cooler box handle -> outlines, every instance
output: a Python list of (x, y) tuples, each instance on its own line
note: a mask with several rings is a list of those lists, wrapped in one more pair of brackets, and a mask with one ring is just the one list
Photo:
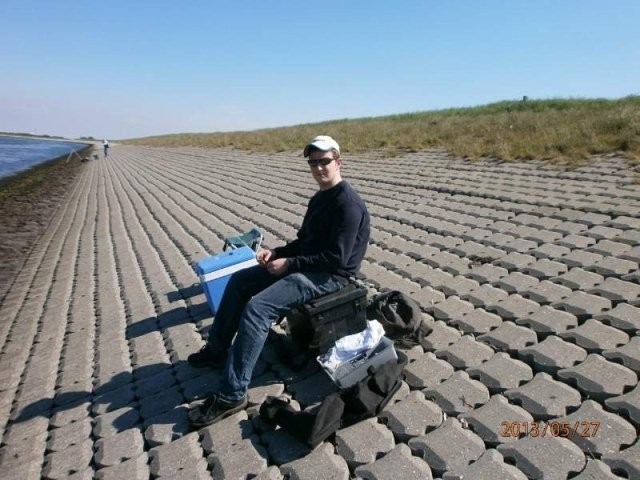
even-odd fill
[(257, 253), (263, 242), (263, 236), (260, 230), (255, 227), (245, 233), (237, 236), (226, 237), (222, 251), (226, 251), (228, 248), (235, 249), (246, 246), (250, 248)]

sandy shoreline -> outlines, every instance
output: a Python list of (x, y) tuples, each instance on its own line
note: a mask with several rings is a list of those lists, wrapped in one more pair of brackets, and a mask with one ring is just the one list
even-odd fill
[(83, 165), (80, 161), (79, 157), (88, 157), (92, 146), (89, 145), (67, 160), (68, 154), (63, 155), (36, 165), (28, 169), (0, 179), (0, 301), (2, 300), (14, 277), (21, 267), (29, 251), (40, 236), (64, 198), (68, 189), (82, 169)]

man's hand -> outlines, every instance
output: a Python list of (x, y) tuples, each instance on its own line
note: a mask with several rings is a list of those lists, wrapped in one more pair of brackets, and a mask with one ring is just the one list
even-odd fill
[(287, 258), (280, 258), (282, 259), (277, 259), (267, 263), (266, 269), (270, 274), (277, 275), (282, 275), (286, 273), (289, 267)]
[(284, 258), (272, 260), (270, 259), (274, 256), (272, 250), (266, 249), (262, 249), (257, 252), (256, 257), (257, 262), (261, 265), (266, 266), (268, 272), (274, 275), (282, 275), (286, 273), (288, 269), (288, 260)]
[(266, 265), (269, 261), (270, 259), (273, 255), (273, 251), (268, 249), (262, 249), (257, 252), (256, 257), (257, 262), (261, 265)]

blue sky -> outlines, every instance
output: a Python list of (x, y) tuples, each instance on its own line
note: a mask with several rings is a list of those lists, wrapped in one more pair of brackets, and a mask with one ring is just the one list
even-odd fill
[(22, 131), (73, 137), (85, 135), (115, 139), (167, 133), (247, 130), (343, 118), (353, 118), (481, 104), (505, 99), (565, 97), (618, 97), (640, 93), (640, 4), (637, 0), (449, 1), (330, 1), (318, 2), (249, 0), (238, 2), (196, 1), (60, 1), (2, 0), (0, 7), (0, 131)]

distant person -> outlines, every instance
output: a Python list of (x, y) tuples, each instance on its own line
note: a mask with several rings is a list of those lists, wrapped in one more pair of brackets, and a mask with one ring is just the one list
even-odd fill
[(195, 367), (224, 368), (218, 390), (201, 406), (196, 407), (188, 413), (192, 427), (199, 428), (214, 423), (246, 407), (247, 403), (247, 392), (254, 368), (273, 322), (293, 308), (322, 295), (340, 289), (348, 283), (348, 278), (356, 275), (366, 251), (370, 233), (370, 219), (366, 206), (354, 188), (341, 178), (342, 160), (338, 144), (330, 136), (318, 136), (305, 146), (304, 151), (310, 172), (320, 189), (312, 196), (296, 239), (279, 248), (259, 250), (257, 254), (258, 265), (241, 270), (232, 275), (225, 290), (207, 342), (200, 351), (189, 355), (188, 362)]
[(109, 147), (109, 143), (106, 139), (103, 141), (104, 157), (107, 158), (108, 154)]

